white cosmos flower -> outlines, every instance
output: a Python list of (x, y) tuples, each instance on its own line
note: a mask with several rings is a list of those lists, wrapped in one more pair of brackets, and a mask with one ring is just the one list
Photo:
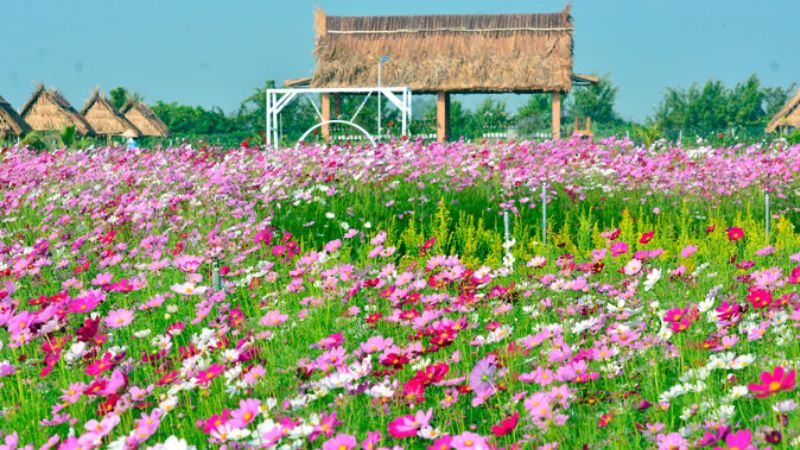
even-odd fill
[(661, 269), (655, 268), (649, 272), (644, 282), (644, 287), (645, 291), (650, 291), (654, 286), (661, 278)]
[(171, 290), (174, 292), (185, 295), (200, 295), (204, 293), (209, 289), (205, 286), (196, 286), (195, 284), (187, 282), (182, 284), (176, 284), (171, 286)]

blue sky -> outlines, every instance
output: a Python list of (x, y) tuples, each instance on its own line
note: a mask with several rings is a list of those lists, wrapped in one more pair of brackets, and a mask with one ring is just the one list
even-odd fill
[[(234, 110), (265, 79), (283, 80), (310, 74), (314, 65), (312, 9), (319, 4), (330, 15), (380, 15), (407, 14), (551, 12), (564, 8), (564, 0), (435, 0), (373, 1), (365, 0), (227, 0), (145, 0), (129, 1), (107, 0), (0, 0), (0, 20), (6, 40), (0, 61), (0, 94), (19, 109), (39, 81), (58, 88), (78, 108), (96, 85), (107, 91), (118, 84), (142, 93), (148, 101), (162, 100)], [(796, 18), (800, 15), (800, 0), (747, 1), (743, 0), (575, 0), (572, 7), (575, 26), (575, 72), (608, 74), (620, 88), (617, 108), (623, 117), (640, 120), (651, 114), (667, 87), (684, 87), (713, 77), (731, 85), (755, 73), (765, 84), (787, 86), (800, 80), (800, 60), (797, 56)], [(510, 105), (518, 104), (519, 99), (508, 98)]]

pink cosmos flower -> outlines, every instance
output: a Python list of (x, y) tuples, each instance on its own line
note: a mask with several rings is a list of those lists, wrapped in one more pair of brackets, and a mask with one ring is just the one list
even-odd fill
[(350, 435), (340, 433), (333, 438), (325, 442), (322, 447), (322, 450), (350, 450), (354, 448), (358, 445), (357, 441), (355, 437)]
[(688, 450), (689, 446), (688, 441), (679, 433), (673, 432), (668, 434), (659, 434), (656, 436), (657, 450)]
[(208, 383), (223, 372), (224, 368), (220, 364), (214, 363), (208, 369), (203, 371), (199, 371), (196, 376), (197, 383)]
[(402, 438), (416, 436), (419, 429), (429, 426), (430, 421), (432, 417), (432, 409), (428, 409), (426, 412), (418, 411), (414, 414), (403, 415), (396, 418), (388, 424), (388, 431), (391, 436), (397, 438)]
[(453, 436), (452, 440), (450, 444), (454, 449), (461, 450), (489, 450), (490, 448), (485, 438), (480, 435), (470, 432), (465, 432), (459, 435)]
[(341, 247), (342, 243), (340, 239), (336, 239), (327, 243), (324, 247), (324, 251), (328, 253), (332, 253), (335, 252)]
[(496, 391), (494, 380), (495, 373), (497, 372), (497, 363), (496, 359), (493, 355), (489, 355), (478, 362), (473, 368), (469, 377), (469, 386), (476, 395), (472, 402), (472, 406), (477, 406), (485, 402), (485, 400), (493, 395)]
[(362, 450), (375, 450), (381, 439), (381, 434), (379, 430), (374, 431), (367, 431), (367, 437), (362, 443)]
[(617, 257), (628, 252), (629, 247), (627, 243), (620, 241), (614, 242), (611, 246), (612, 257)]
[(782, 391), (788, 391), (794, 389), (796, 382), (796, 372), (794, 368), (787, 373), (782, 366), (776, 366), (772, 373), (764, 371), (760, 376), (762, 384), (754, 383), (748, 384), (748, 389), (752, 392), (756, 398), (765, 398)]
[(681, 257), (685, 259), (690, 257), (695, 254), (697, 250), (697, 246), (695, 245), (687, 245), (681, 252)]
[(239, 408), (231, 412), (231, 418), (229, 422), (231, 426), (239, 428), (247, 427), (256, 418), (260, 411), (261, 401), (257, 399), (249, 398), (251, 399), (242, 399), (239, 403)]
[(272, 310), (268, 312), (260, 319), (259, 324), (263, 326), (276, 326), (284, 322), (288, 319), (288, 315), (284, 314), (276, 310)]
[(133, 321), (134, 317), (133, 311), (125, 309), (118, 309), (116, 310), (111, 310), (106, 318), (104, 318), (104, 324), (111, 328), (120, 328), (124, 327), (128, 325)]

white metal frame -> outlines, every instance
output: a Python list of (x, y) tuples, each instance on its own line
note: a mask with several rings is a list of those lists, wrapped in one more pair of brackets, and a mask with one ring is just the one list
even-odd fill
[(280, 112), (294, 99), (300, 95), (335, 94), (367, 94), (361, 104), (349, 120), (325, 120), (321, 110), (310, 97), (309, 100), (321, 121), (306, 132), (301, 140), (314, 130), (327, 124), (338, 123), (349, 125), (363, 133), (374, 145), (375, 140), (368, 132), (354, 122), (369, 98), (374, 94), (379, 98), (383, 96), (399, 109), (401, 114), (401, 127), (403, 135), (408, 135), (408, 128), (412, 114), (412, 93), (408, 87), (363, 87), (359, 88), (275, 88), (266, 90), (266, 142), (268, 146), (276, 147), (280, 141), (278, 119)]

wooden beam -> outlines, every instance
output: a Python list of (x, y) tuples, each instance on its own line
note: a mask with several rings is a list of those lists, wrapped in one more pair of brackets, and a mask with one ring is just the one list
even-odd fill
[(449, 121), (450, 101), (450, 94), (441, 90), (437, 96), (437, 142), (446, 142), (450, 137), (450, 125)]
[(552, 139), (555, 140), (560, 139), (561, 117), (561, 93), (558, 91), (552, 91)]
[[(330, 111), (331, 113), (330, 102), (330, 94), (326, 93), (321, 94), (321, 109), (322, 117), (323, 121), (329, 121), (331, 118)], [(322, 131), (322, 136), (325, 141), (330, 140), (330, 126), (327, 124), (325, 124), (321, 127)]]
[(341, 118), (341, 109), (342, 103), (341, 94), (333, 94), (333, 106), (334, 110), (333, 114), (334, 118), (338, 119)]

